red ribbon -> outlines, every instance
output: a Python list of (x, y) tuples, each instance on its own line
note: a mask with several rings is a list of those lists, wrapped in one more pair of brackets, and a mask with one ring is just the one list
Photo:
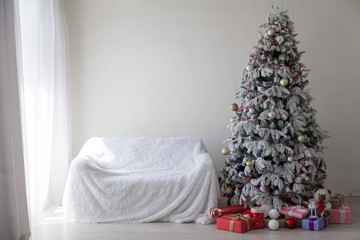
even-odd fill
[(324, 205), (322, 201), (318, 201), (317, 203), (318, 207), (318, 212), (321, 213), (324, 211)]

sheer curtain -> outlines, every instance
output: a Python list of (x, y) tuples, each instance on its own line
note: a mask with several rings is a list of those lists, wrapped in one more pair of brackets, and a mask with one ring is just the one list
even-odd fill
[(16, 43), (14, 21), (14, 13), (18, 12), (13, 10), (13, 0), (0, 0), (0, 207), (1, 211), (0, 218), (0, 239), (13, 240), (28, 240), (30, 236), (30, 229), (27, 202), (25, 183), (24, 164), (21, 128), (20, 108), (17, 69), (17, 63), (15, 41)]
[(22, 71), (22, 106), (24, 147), (31, 221), (33, 224), (40, 223), (43, 219), (43, 212), (44, 208), (61, 204), (64, 186), (65, 184), (70, 156), (70, 116), (69, 67), (67, 43), (67, 31), (62, 0), (18, 0), (19, 6), (19, 39), (21, 40), (20, 49), (22, 57), (20, 64)]

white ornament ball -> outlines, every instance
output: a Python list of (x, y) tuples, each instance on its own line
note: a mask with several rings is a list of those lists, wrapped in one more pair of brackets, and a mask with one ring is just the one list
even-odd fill
[(279, 210), (273, 209), (272, 208), (269, 212), (269, 217), (272, 219), (278, 219), (280, 215), (278, 211)]
[(251, 65), (247, 65), (246, 68), (247, 71), (252, 71), (253, 70), (253, 66)]
[(306, 139), (304, 135), (299, 135), (298, 137), (298, 141), (302, 143), (305, 142)]
[(273, 219), (269, 221), (268, 226), (270, 230), (274, 230), (274, 231), (279, 229), (279, 224), (278, 220)]
[(302, 71), (301, 74), (302, 77), (307, 77), (308, 76), (308, 72), (306, 71)]
[(290, 162), (294, 161), (294, 157), (288, 157), (288, 161)]
[(275, 111), (271, 111), (268, 113), (268, 117), (271, 119), (275, 118), (276, 116), (276, 112)]
[(252, 114), (255, 113), (255, 109), (253, 108), (249, 108), (249, 112)]
[(281, 86), (286, 87), (288, 84), (288, 80), (285, 78), (284, 78), (280, 80), (280, 84)]

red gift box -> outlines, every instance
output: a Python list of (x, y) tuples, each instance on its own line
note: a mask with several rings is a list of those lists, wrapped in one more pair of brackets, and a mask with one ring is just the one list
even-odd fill
[(351, 212), (349, 207), (347, 203), (344, 203), (340, 208), (336, 209), (331, 209), (331, 213), (329, 219), (328, 218), (329, 224), (338, 224), (340, 223), (351, 224)]
[(265, 209), (256, 208), (252, 208), (251, 211), (252, 229), (263, 229), (265, 226), (264, 221), (264, 217)]
[(245, 207), (241, 205), (235, 205), (237, 206), (232, 206), (220, 208), (214, 208), (210, 209), (210, 214), (212, 217), (216, 217), (223, 216), (227, 214), (238, 213), (244, 212), (247, 208), (243, 208)]
[(240, 215), (226, 215), (219, 218), (217, 218), (217, 229), (234, 232), (241, 233), (249, 231), (252, 227), (252, 223), (251, 219), (243, 217)]

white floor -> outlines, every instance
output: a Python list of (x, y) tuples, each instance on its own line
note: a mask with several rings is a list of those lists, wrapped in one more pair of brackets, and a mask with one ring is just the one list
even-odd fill
[(352, 212), (352, 224), (332, 224), (319, 232), (303, 230), (299, 228), (290, 230), (292, 229), (281, 228), (277, 231), (271, 231), (268, 229), (254, 230), (241, 234), (218, 230), (217, 231), (215, 223), (211, 225), (187, 224), (161, 223), (133, 224), (85, 224), (63, 223), (61, 209), (57, 209), (46, 216), (46, 220), (43, 224), (32, 227), (32, 240), (94, 240), (108, 240), (129, 239), (140, 240), (147, 239), (152, 240), (201, 239), (211, 240), (216, 239), (226, 240), (227, 239), (253, 239), (302, 240), (306, 239), (347, 240), (360, 240), (360, 197), (346, 198)]

